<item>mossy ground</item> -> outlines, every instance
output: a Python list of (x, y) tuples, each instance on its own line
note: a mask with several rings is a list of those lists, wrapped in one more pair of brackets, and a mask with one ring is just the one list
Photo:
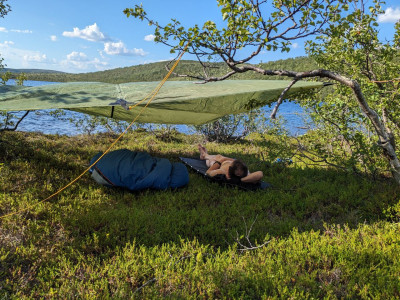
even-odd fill
[[(263, 160), (274, 145), (255, 138), (238, 143), (226, 144), (207, 143), (210, 152), (241, 158), (248, 163), (250, 170), (263, 170), (264, 179), (274, 187), (265, 191), (248, 192), (220, 186), (191, 172), (188, 187), (176, 190), (131, 192), (98, 186), (87, 173), (76, 183), (49, 201), (40, 202), (75, 178), (85, 170), (91, 157), (99, 151), (104, 151), (116, 137), (102, 135), (69, 137), (17, 132), (5, 132), (0, 135), (0, 215), (29, 208), (23, 212), (0, 220), (0, 298), (58, 298), (62, 299), (75, 298), (102, 299), (107, 298), (241, 298), (245, 299), (288, 298), (400, 298), (400, 214), (399, 187), (389, 179), (376, 180), (336, 170), (304, 165), (298, 162), (287, 166), (275, 165)], [(131, 132), (116, 147), (149, 152), (153, 155), (177, 161), (179, 156), (196, 157), (199, 137), (177, 134), (167, 143), (145, 132)], [(243, 247), (256, 247), (265, 243), (263, 247), (244, 251)]]

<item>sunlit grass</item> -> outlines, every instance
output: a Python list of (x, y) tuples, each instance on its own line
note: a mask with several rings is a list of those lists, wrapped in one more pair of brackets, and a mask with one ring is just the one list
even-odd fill
[[(176, 298), (260, 298), (265, 297), (286, 298), (342, 298), (394, 298), (399, 296), (400, 244), (399, 229), (399, 188), (388, 179), (374, 181), (369, 178), (331, 169), (312, 167), (296, 161), (291, 165), (279, 166), (265, 159), (275, 150), (273, 142), (255, 138), (239, 143), (225, 144), (207, 143), (210, 152), (241, 158), (249, 164), (250, 170), (263, 170), (264, 180), (272, 184), (272, 188), (265, 191), (248, 192), (217, 185), (191, 172), (188, 187), (176, 190), (130, 192), (120, 189), (110, 189), (97, 185), (87, 173), (74, 185), (48, 201), (38, 203), (67, 184), (87, 168), (90, 158), (99, 151), (104, 151), (115, 137), (104, 135), (67, 137), (5, 131), (0, 137), (0, 215), (30, 208), (20, 213), (0, 220), (0, 296), (19, 298), (157, 298), (162, 296)], [(179, 156), (198, 157), (197, 143), (203, 141), (200, 137), (178, 134), (169, 142), (160, 140), (145, 132), (134, 132), (127, 135), (115, 147), (148, 152), (153, 155), (179, 162)], [(260, 249), (242, 251), (242, 247), (254, 248), (265, 243)]]

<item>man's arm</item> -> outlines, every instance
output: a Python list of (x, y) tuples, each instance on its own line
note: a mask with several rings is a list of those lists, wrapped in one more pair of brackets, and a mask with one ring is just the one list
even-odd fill
[(206, 172), (206, 174), (212, 177), (214, 177), (216, 175), (221, 174), (225, 174), (225, 171), (221, 169), (220, 168), (220, 164), (218, 163), (214, 163)]
[(262, 171), (257, 171), (253, 173), (251, 173), (245, 177), (241, 178), (241, 181), (247, 183), (255, 183), (261, 180), (263, 176), (263, 175)]

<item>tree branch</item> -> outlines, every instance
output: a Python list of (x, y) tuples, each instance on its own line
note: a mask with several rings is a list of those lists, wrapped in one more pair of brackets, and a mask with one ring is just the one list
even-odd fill
[(289, 90), (298, 80), (296, 77), (294, 80), (290, 82), (290, 83), (282, 92), (279, 97), (277, 101), (277, 103), (274, 108), (269, 118), (276, 119), (276, 114), (280, 105), (282, 104), (283, 100), (283, 98)]
[[(28, 115), (30, 111), (29, 110), (25, 112), (25, 113), (18, 121), (15, 125), (14, 128), (9, 128), (5, 127), (7, 128), (0, 129), (0, 133), (2, 131), (15, 131), (24, 118)], [(8, 116), (7, 114), (7, 119), (5, 123), (5, 126), (7, 126), (8, 120)]]

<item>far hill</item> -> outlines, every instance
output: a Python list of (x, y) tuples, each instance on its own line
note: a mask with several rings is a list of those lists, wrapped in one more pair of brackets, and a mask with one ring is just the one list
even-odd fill
[(53, 70), (39, 69), (17, 69), (9, 68), (5, 68), (0, 70), (0, 73), (10, 72), (14, 74), (26, 73), (27, 74), (38, 74), (36, 73), (45, 74), (63, 74), (66, 72), (57, 71)]
[[(160, 62), (114, 69), (103, 71), (77, 74), (57, 72), (42, 72), (42, 70), (30, 70), (30, 72), (25, 72), (29, 80), (49, 81), (60, 82), (83, 81), (90, 81), (114, 83), (134, 82), (145, 81), (161, 81), (167, 73), (166, 66), (167, 62)], [(297, 57), (265, 63), (260, 63), (259, 66), (268, 69), (283, 69), (297, 71), (305, 71), (317, 68), (316, 64), (311, 58), (305, 57)], [(184, 60), (179, 63), (176, 70), (177, 73), (186, 74), (202, 74), (202, 70), (197, 61)], [(237, 74), (230, 79), (272, 79), (272, 77), (266, 77), (252, 72), (248, 72), (243, 74)], [(223, 75), (228, 71), (228, 67), (223, 63), (212, 63), (213, 67), (213, 76)], [(171, 80), (182, 80), (182, 78), (171, 76)]]

